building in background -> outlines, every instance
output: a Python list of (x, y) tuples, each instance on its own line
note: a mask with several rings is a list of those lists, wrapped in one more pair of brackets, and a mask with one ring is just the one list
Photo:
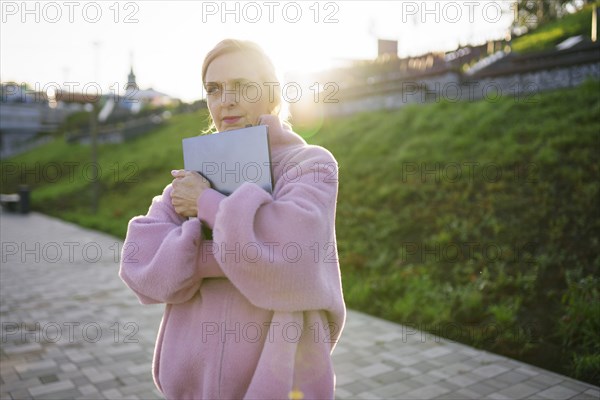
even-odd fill
[(398, 40), (390, 40), (378, 39), (378, 58), (384, 57), (385, 58), (398, 58)]
[(152, 88), (141, 90), (136, 81), (136, 77), (133, 71), (133, 67), (131, 67), (126, 86), (124, 96), (121, 97), (118, 102), (120, 106), (129, 109), (132, 113), (137, 114), (142, 109), (147, 107), (154, 108), (167, 107), (180, 104), (180, 100), (172, 97), (164, 93), (157, 91)]

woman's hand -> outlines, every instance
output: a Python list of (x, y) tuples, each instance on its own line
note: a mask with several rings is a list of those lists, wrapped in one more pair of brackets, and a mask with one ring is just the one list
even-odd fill
[(206, 188), (207, 189), (211, 187), (209, 181), (197, 172), (181, 170), (173, 170), (170, 174), (175, 178), (172, 183), (171, 202), (176, 212), (183, 217), (196, 217), (198, 213), (197, 204), (197, 200)]

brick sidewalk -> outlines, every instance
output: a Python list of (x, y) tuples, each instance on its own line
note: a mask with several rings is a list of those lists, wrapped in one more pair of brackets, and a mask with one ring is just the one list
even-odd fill
[[(152, 351), (163, 309), (162, 305), (142, 306), (118, 278), (118, 259), (122, 242), (112, 237), (35, 213), (26, 216), (1, 213), (2, 264), (0, 271), (0, 316), (2, 338), (0, 356), (0, 399), (162, 399), (151, 380)], [(455, 343), (449, 343), (393, 323), (350, 311), (343, 336), (334, 354), (337, 376), (337, 399), (355, 399), (481, 399), (600, 399), (600, 388), (521, 363)]]

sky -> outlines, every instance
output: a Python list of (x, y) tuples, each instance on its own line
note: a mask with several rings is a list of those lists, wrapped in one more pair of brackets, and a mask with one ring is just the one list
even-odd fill
[(374, 59), (377, 55), (377, 38), (398, 40), (399, 56), (417, 55), (432, 51), (447, 51), (469, 43), (479, 44), (491, 39), (504, 38), (512, 21), (511, 0), (350, 1), (63, 1), (0, 1), (0, 81), (26, 83), (42, 91), (56, 84), (77, 92), (123, 93), (131, 65), (141, 89), (151, 88), (190, 102), (204, 97), (201, 79), (201, 67), (204, 56), (218, 41), (229, 37), (252, 40), (260, 44), (271, 57), (284, 79), (291, 73), (319, 71), (359, 59)]

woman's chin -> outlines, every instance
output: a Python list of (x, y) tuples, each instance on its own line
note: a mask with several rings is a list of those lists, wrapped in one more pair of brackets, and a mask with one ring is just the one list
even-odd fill
[(231, 125), (226, 125), (221, 127), (223, 128), (219, 131), (228, 131), (233, 130), (240, 129), (244, 127), (244, 125), (240, 124), (233, 124)]

